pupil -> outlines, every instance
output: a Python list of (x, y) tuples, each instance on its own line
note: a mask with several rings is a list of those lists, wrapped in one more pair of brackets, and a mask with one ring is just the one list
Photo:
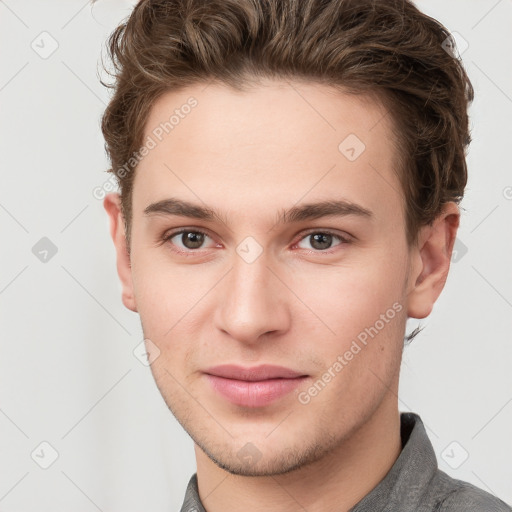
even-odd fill
[(327, 249), (332, 241), (332, 235), (328, 234), (317, 233), (317, 234), (312, 235), (313, 239), (313, 243), (311, 245), (314, 247), (318, 249)]
[(194, 232), (187, 232), (182, 234), (182, 241), (186, 248), (192, 249), (200, 247), (203, 242), (204, 235), (200, 233)]

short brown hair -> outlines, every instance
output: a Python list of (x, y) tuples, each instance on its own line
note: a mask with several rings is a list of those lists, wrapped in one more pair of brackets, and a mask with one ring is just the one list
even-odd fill
[(404, 194), (407, 240), (410, 245), (416, 242), (419, 228), (432, 222), (440, 214), (444, 203), (462, 199), (467, 180), (465, 152), (470, 140), (467, 109), (473, 98), (473, 88), (460, 60), (447, 50), (452, 39), (446, 28), (437, 21), (421, 12), (408, 0), (140, 0), (129, 17), (112, 32), (107, 43), (108, 52), (113, 64), (114, 84), (102, 84), (115, 90), (102, 118), (102, 130), (113, 173), (118, 181), (129, 251), (132, 210), (132, 190), (136, 164), (131, 172), (126, 172), (126, 164), (142, 144), (146, 122), (152, 105), (163, 93), (201, 82), (215, 81), (240, 89), (244, 83), (254, 83), (260, 77), (308, 80), (336, 87), (355, 94), (365, 93), (377, 96), (387, 108), (396, 127), (397, 171)]

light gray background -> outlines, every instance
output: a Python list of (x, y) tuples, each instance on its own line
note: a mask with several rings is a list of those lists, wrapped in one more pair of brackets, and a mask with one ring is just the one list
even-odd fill
[[(86, 0), (60, 1), (0, 0), (0, 171), (0, 222), (2, 233), (0, 272), (0, 312), (2, 329), (0, 367), (0, 511), (178, 511), (188, 481), (195, 469), (193, 444), (165, 406), (148, 369), (131, 352), (143, 340), (138, 316), (123, 307), (106, 213), (91, 191), (108, 178), (99, 121), (109, 95), (99, 82), (99, 59), (105, 39), (120, 19), (127, 15), (135, 2), (102, 0), (93, 10)], [(512, 504), (512, 274), (510, 267), (512, 248), (512, 178), (510, 158), (512, 103), (511, 41), (512, 0), (419, 1), (420, 8), (460, 34), (469, 45), (462, 56), (477, 93), (471, 112), (473, 141), (468, 158), (470, 175), (454, 261), (445, 288), (430, 317), (420, 323), (427, 326), (405, 351), (399, 397), (401, 411), (412, 410), (422, 415), (442, 469), (454, 477), (467, 480)], [(44, 263), (31, 250), (45, 236), (56, 246), (58, 252)], [(59, 456), (47, 470), (39, 465), (51, 462), (52, 449), (40, 443), (48, 442)], [(51, 50), (51, 37), (59, 46), (47, 59), (36, 53)], [(416, 319), (408, 324), (408, 333), (417, 325)]]

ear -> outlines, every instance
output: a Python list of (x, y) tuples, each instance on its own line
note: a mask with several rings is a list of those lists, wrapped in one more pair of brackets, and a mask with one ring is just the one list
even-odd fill
[(124, 305), (133, 312), (137, 312), (133, 288), (131, 267), (129, 253), (128, 255), (125, 233), (125, 225), (121, 210), (121, 199), (119, 193), (109, 193), (104, 199), (103, 205), (110, 219), (110, 233), (114, 243), (117, 255), (116, 262), (117, 271), (122, 285), (122, 300)]
[(410, 274), (413, 285), (409, 286), (408, 301), (408, 317), (420, 319), (427, 317), (431, 312), (435, 302), (443, 289), (447, 279), (451, 260), (452, 252), (460, 220), (460, 213), (457, 204), (453, 202), (449, 202), (444, 205), (442, 213), (435, 219), (432, 225), (423, 226), (420, 230), (418, 237), (418, 244), (411, 250), (415, 253), (412, 255), (413, 267)]

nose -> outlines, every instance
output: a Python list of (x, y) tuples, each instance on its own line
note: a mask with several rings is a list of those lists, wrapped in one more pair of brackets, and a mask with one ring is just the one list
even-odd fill
[(267, 261), (262, 255), (256, 261), (249, 263), (236, 255), (232, 268), (217, 291), (218, 299), (215, 317), (215, 326), (235, 339), (246, 344), (253, 344), (258, 342), (263, 335), (277, 335), (286, 332), (290, 326), (290, 312), (286, 302), (287, 298), (287, 289), (283, 282), (282, 275), (278, 278), (274, 269), (270, 268)]

